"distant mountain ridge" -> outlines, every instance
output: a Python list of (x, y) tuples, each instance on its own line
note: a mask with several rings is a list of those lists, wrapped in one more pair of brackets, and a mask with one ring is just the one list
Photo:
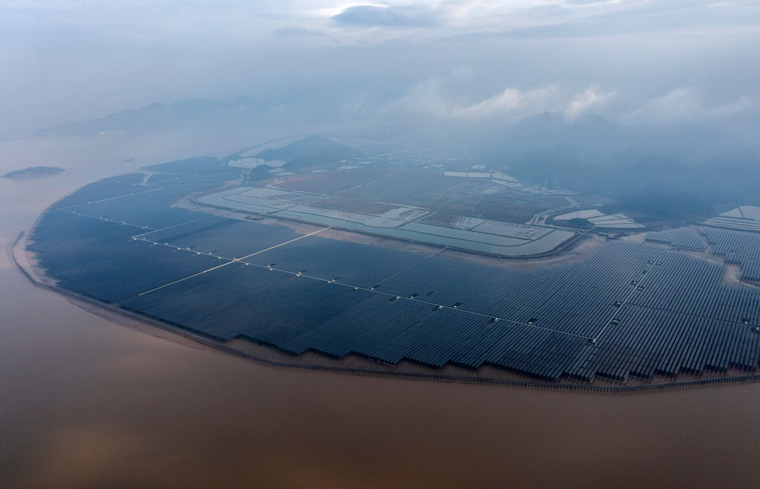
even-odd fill
[(123, 132), (136, 134), (172, 130), (196, 128), (207, 129), (214, 129), (244, 126), (263, 123), (301, 123), (316, 122), (337, 117), (342, 107), (339, 95), (315, 93), (295, 97), (291, 94), (269, 94), (258, 96), (243, 95), (224, 101), (201, 98), (193, 98), (171, 103), (154, 103), (135, 109), (118, 112), (91, 120), (61, 124), (38, 131), (41, 136), (72, 135), (88, 135), (92, 136)]
[(229, 102), (224, 102), (206, 99), (191, 99), (169, 104), (155, 103), (136, 109), (111, 114), (97, 119), (54, 126), (39, 132), (44, 135), (72, 134), (83, 135), (95, 135), (113, 132), (141, 133), (164, 130), (197, 127), (223, 127), (238, 124), (245, 121), (253, 121), (266, 105), (264, 102), (246, 98), (239, 98)]

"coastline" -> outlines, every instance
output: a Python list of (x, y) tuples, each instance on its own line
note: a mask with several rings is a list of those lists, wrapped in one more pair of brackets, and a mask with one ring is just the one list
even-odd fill
[(33, 271), (33, 266), (27, 259), (26, 268), (16, 257), (17, 244), (28, 234), (21, 230), (8, 244), (6, 252), (13, 267), (23, 274), (34, 286), (62, 295), (79, 307), (92, 312), (91, 307), (102, 312), (109, 318), (113, 316), (128, 319), (168, 333), (202, 346), (271, 367), (329, 372), (347, 375), (396, 378), (400, 379), (437, 382), (503, 386), (609, 394), (628, 394), (738, 383), (760, 383), (760, 374), (739, 375), (738, 371), (717, 372), (715, 376), (674, 379), (644, 379), (624, 384), (611, 380), (599, 378), (591, 383), (584, 383), (570, 379), (562, 379), (556, 383), (538, 380), (513, 372), (486, 366), (474, 371), (449, 365), (437, 370), (404, 360), (394, 367), (352, 354), (338, 360), (310, 351), (296, 357), (270, 346), (239, 338), (223, 343), (179, 325), (145, 315), (74, 292), (59, 287), (39, 269), (44, 279)]

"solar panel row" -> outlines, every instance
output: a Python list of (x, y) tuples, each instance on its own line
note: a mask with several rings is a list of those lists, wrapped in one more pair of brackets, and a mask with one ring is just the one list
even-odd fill
[(662, 243), (668, 244), (677, 249), (704, 251), (706, 247), (701, 237), (697, 232), (690, 228), (675, 229), (657, 232), (650, 232), (646, 234), (645, 241), (649, 242)]
[(702, 232), (707, 238), (716, 253), (725, 257), (726, 263), (737, 265), (742, 269), (742, 279), (749, 281), (760, 282), (760, 235), (756, 234), (733, 231), (728, 231), (709, 228), (703, 228)]

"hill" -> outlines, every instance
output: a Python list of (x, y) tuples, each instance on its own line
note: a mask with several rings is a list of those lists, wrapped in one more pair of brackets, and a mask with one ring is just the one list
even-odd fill
[(294, 122), (300, 123), (320, 121), (333, 117), (340, 103), (328, 96), (303, 100), (276, 93), (269, 93), (259, 96), (242, 95), (225, 101), (207, 99), (187, 99), (172, 103), (154, 103), (135, 109), (118, 112), (95, 119), (57, 125), (38, 131), (39, 136), (76, 135), (95, 136), (101, 134), (117, 133), (140, 134), (172, 130), (199, 129), (215, 130), (264, 123), (268, 124)]
[(342, 161), (351, 159), (362, 154), (359, 150), (341, 144), (320, 136), (310, 136), (283, 147), (274, 149), (267, 149), (255, 156), (266, 161), (285, 161), (286, 163), (283, 167), (289, 170), (299, 170), (339, 165)]

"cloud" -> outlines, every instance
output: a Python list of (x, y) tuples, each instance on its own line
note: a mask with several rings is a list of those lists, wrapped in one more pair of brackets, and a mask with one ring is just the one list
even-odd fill
[(508, 115), (523, 117), (534, 114), (553, 110), (557, 92), (556, 86), (524, 91), (511, 87), (505, 89), (501, 92), (480, 102), (454, 110), (453, 115), (457, 117), (478, 118), (483, 118)]
[(733, 102), (711, 108), (708, 113), (711, 117), (726, 117), (754, 110), (760, 110), (760, 96), (751, 96), (743, 95)]
[(462, 65), (453, 69), (450, 75), (451, 79), (457, 81), (465, 81), (472, 80), (477, 74), (476, 70), (469, 66)]
[(565, 118), (568, 120), (573, 120), (588, 112), (591, 108), (602, 106), (616, 96), (618, 92), (602, 92), (596, 85), (590, 85), (585, 92), (578, 94), (574, 97), (565, 111)]
[(302, 27), (285, 27), (283, 28), (277, 29), (272, 32), (275, 36), (290, 38), (323, 38), (327, 35), (323, 32), (315, 29), (306, 28)]
[(565, 0), (565, 3), (571, 5), (585, 5), (603, 3), (620, 3), (614, 0)]
[(509, 87), (496, 94), (478, 101), (472, 102), (463, 97), (452, 96), (444, 89), (447, 82), (459, 73), (454, 73), (448, 77), (433, 77), (411, 88), (408, 92), (385, 107), (386, 111), (394, 112), (399, 111), (435, 118), (477, 120), (498, 119), (515, 121), (533, 114), (556, 110), (561, 104), (557, 85), (528, 90), (523, 90), (513, 87)]
[[(435, 76), (413, 86), (401, 96), (381, 107), (380, 111), (389, 114), (403, 113), (425, 118), (475, 122), (490, 121), (516, 122), (529, 116), (548, 112), (563, 115), (566, 121), (571, 122), (586, 114), (603, 111), (605, 116), (622, 123), (637, 124), (670, 124), (686, 122), (725, 122), (744, 115), (760, 116), (760, 95), (743, 95), (730, 102), (719, 104), (706, 104), (700, 92), (693, 88), (685, 87), (672, 90), (665, 95), (650, 99), (626, 113), (619, 113), (620, 107), (632, 106), (624, 102), (617, 110), (607, 107), (611, 101), (620, 96), (618, 90), (605, 90), (593, 83), (581, 92), (572, 92), (565, 89), (558, 83), (541, 87), (526, 89), (510, 86), (492, 95), (480, 98), (473, 98), (469, 80), (478, 78), (478, 73), (466, 68), (459, 68), (444, 76)], [(462, 76), (468, 77), (467, 83), (462, 83)], [(364, 109), (371, 110), (366, 103)]]
[[(408, 91), (403, 101), (421, 113), (436, 113), (446, 117), (512, 117), (541, 108), (568, 115), (604, 109), (606, 115), (639, 109), (635, 117), (668, 120), (673, 110), (682, 121), (694, 113), (725, 119), (732, 113), (744, 115), (760, 93), (760, 50), (760, 3), (755, 0), (615, 0), (595, 2), (587, 0), (388, 0), (259, 0), (245, 3), (238, 0), (95, 1), (9, 0), (0, 3), (0, 55), (6, 69), (0, 80), (0, 128), (64, 122), (93, 117), (158, 101), (171, 102), (192, 97), (222, 99), (242, 94), (261, 95), (291, 91), (300, 100), (314, 90), (337, 97), (350, 92), (364, 96), (347, 107), (367, 107), (367, 116)], [(613, 89), (620, 93), (606, 107), (598, 97)], [(700, 90), (699, 94), (671, 92), (686, 83)], [(437, 80), (429, 78), (459, 66), (465, 67)], [(592, 82), (604, 88), (581, 97)], [(554, 84), (561, 88), (548, 95), (540, 91)], [(427, 79), (412, 93), (410, 86)], [(647, 101), (655, 93), (661, 100)]]
[(690, 88), (678, 88), (665, 95), (651, 99), (645, 103), (643, 107), (633, 112), (630, 117), (633, 120), (639, 122), (654, 122), (658, 123), (680, 121), (691, 119), (705, 111), (697, 95), (696, 91)]
[(384, 110), (393, 112), (400, 111), (435, 118), (470, 120), (498, 120), (515, 122), (528, 116), (549, 112), (564, 115), (566, 120), (571, 121), (583, 115), (600, 109), (617, 96), (618, 91), (605, 91), (595, 84), (591, 84), (583, 92), (572, 92), (562, 88), (559, 83), (527, 89), (510, 86), (492, 95), (478, 99), (456, 94), (463, 90), (467, 93), (470, 84), (460, 83), (460, 78), (465, 75), (471, 79), (477, 78), (478, 73), (466, 67), (460, 67), (445, 76), (432, 77), (414, 86), (403, 95), (387, 105)]
[(413, 87), (405, 94), (385, 107), (385, 111), (394, 112), (398, 111), (415, 113), (421, 115), (435, 117), (449, 117), (452, 110), (452, 102), (442, 94), (442, 80), (438, 77), (433, 77), (423, 82), (418, 84)]
[(695, 89), (688, 87), (683, 87), (673, 90), (663, 96), (653, 98), (647, 101), (641, 108), (634, 111), (627, 117), (627, 121), (637, 123), (653, 123), (662, 124), (717, 119), (728, 117), (752, 110), (760, 110), (760, 97), (744, 95), (731, 102), (724, 104), (709, 106), (703, 102), (701, 94)]
[(406, 28), (427, 27), (439, 25), (443, 19), (441, 12), (423, 4), (412, 4), (410, 5), (397, 5), (385, 7), (380, 7), (368, 5), (353, 6), (345, 9), (340, 13), (331, 17), (333, 21), (344, 26), (361, 27), (387, 27)]

